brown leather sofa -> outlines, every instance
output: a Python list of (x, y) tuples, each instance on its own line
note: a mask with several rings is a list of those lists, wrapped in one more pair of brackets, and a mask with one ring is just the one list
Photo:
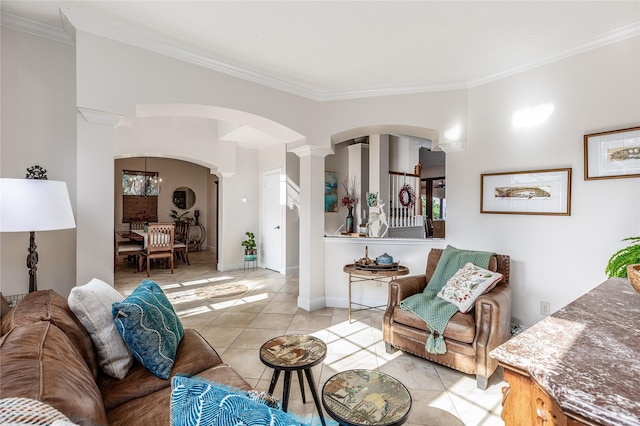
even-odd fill
[(398, 349), (469, 374), (475, 374), (478, 388), (487, 389), (488, 380), (498, 367), (498, 363), (489, 356), (489, 352), (510, 338), (511, 309), (512, 291), (509, 280), (510, 270), (510, 257), (506, 255), (495, 255), (491, 257), (488, 269), (502, 273), (505, 279), (489, 292), (478, 297), (473, 308), (466, 314), (458, 312), (452, 317), (444, 331), (444, 336), (447, 352), (443, 354), (433, 354), (426, 351), (425, 346), (430, 332), (424, 321), (411, 312), (401, 308), (400, 302), (410, 296), (423, 291), (434, 272), (443, 250), (433, 248), (429, 253), (425, 275), (405, 277), (390, 282), (388, 306), (383, 318), (383, 337), (387, 352), (391, 353)]
[(50, 289), (28, 294), (15, 308), (8, 309), (6, 302), (0, 295), (1, 313), (0, 332), (0, 398), (18, 397), (35, 399), (51, 405), (75, 423), (83, 425), (166, 425), (170, 424), (170, 408), (171, 378), (176, 374), (195, 375), (241, 389), (250, 390), (250, 385), (229, 366), (223, 363), (220, 357), (201, 335), (194, 330), (186, 329), (178, 349), (170, 380), (163, 380), (153, 375), (146, 368), (136, 361), (126, 377), (120, 380), (109, 377), (100, 371), (92, 341), (84, 328), (69, 308), (65, 299)]

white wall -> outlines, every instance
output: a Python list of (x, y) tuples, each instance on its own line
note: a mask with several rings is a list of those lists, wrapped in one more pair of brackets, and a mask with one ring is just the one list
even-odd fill
[[(27, 168), (37, 164), (47, 169), (48, 179), (66, 181), (73, 209), (76, 216), (76, 164), (75, 61), (75, 50), (73, 46), (2, 27), (0, 35), (0, 50), (2, 67), (1, 76), (0, 176), (8, 178), (25, 178)], [(76, 229), (36, 233), (36, 243), (39, 256), (37, 275), (39, 289), (53, 288), (66, 296), (76, 283)], [(0, 291), (6, 295), (27, 293), (29, 277), (26, 265), (27, 249), (29, 245), (29, 233), (1, 233), (0, 238)]]
[[(469, 125), (466, 151), (447, 154), (447, 239), (451, 244), (475, 248), (488, 248), (511, 256), (514, 294), (513, 316), (528, 326), (541, 319), (539, 301), (549, 301), (552, 313), (606, 279), (604, 269), (609, 256), (624, 245), (621, 239), (640, 234), (638, 215), (640, 207), (640, 179), (620, 179), (589, 181), (583, 180), (583, 134), (640, 125), (640, 38), (636, 37), (470, 90), (469, 97)], [(480, 173), (545, 169), (570, 166), (573, 170), (571, 196), (571, 216), (552, 216), (479, 214), (479, 183)], [(517, 109), (552, 102), (556, 108), (546, 123), (527, 129), (514, 129), (511, 124), (512, 113)]]
[[(238, 170), (233, 176), (220, 178), (220, 199), (224, 201), (220, 202), (219, 232), (219, 245), (224, 248), (218, 255), (218, 270), (225, 271), (243, 268), (243, 250), (240, 242), (245, 239), (245, 232), (250, 231), (258, 236), (259, 224), (259, 216), (260, 190), (259, 181), (260, 177), (259, 160), (259, 154), (257, 150), (238, 148), (238, 157), (242, 159), (238, 164)], [(242, 200), (245, 196), (247, 200), (246, 204)]]

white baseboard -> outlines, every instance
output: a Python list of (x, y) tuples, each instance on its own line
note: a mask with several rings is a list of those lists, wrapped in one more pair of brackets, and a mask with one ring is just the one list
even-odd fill
[(310, 299), (303, 299), (299, 296), (297, 300), (298, 307), (299, 307), (308, 311), (311, 312), (315, 310), (322, 309), (326, 307), (326, 302), (324, 297), (317, 298), (309, 300)]

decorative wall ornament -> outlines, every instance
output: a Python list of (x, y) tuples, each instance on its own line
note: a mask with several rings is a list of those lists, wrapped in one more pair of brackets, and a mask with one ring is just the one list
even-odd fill
[(411, 209), (415, 206), (416, 200), (416, 194), (412, 186), (408, 184), (404, 184), (400, 190), (398, 195), (399, 201), (402, 206), (406, 208)]

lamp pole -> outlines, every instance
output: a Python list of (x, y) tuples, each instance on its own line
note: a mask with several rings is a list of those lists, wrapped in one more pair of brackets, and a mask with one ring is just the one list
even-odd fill
[[(26, 264), (29, 269), (29, 293), (37, 291), (37, 267), (38, 259), (37, 246), (35, 242), (35, 231), (30, 231), (30, 244), (28, 250), (28, 255), (26, 260)], [(47, 180), (47, 170), (38, 165), (27, 168), (26, 180), (27, 179)]]

